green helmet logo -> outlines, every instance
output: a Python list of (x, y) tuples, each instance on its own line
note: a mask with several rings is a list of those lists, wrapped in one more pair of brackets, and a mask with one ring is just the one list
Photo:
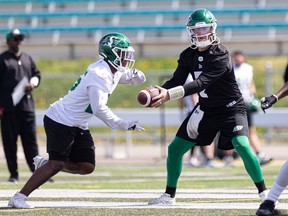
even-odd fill
[(102, 37), (99, 43), (99, 54), (101, 58), (102, 58), (109, 63), (116, 69), (120, 71), (122, 71), (128, 68), (132, 68), (134, 64), (135, 60), (134, 59), (134, 50), (129, 39), (124, 35), (120, 33), (113, 32), (105, 35)]
[(206, 47), (210, 45), (214, 45), (219, 43), (220, 41), (218, 37), (216, 35), (217, 21), (213, 14), (208, 10), (206, 9), (196, 9), (189, 17), (186, 26), (187, 31), (191, 41), (191, 47), (193, 48), (202, 47), (200, 48)]

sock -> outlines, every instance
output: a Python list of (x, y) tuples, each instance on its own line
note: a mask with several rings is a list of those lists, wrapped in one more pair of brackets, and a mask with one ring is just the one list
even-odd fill
[(170, 187), (166, 186), (166, 190), (165, 193), (169, 194), (171, 198), (174, 198), (176, 194), (176, 187)]
[(266, 188), (263, 178), (262, 171), (257, 157), (250, 147), (249, 140), (247, 136), (237, 136), (232, 139), (232, 143), (235, 149), (243, 161), (246, 170), (249, 175), (252, 179), (256, 186), (259, 192), (260, 193), (267, 189)]
[(255, 183), (256, 188), (257, 186), (258, 192), (259, 194), (265, 190), (266, 190), (266, 187), (264, 181), (261, 181), (263, 182)]
[(181, 173), (182, 169), (182, 158), (185, 153), (195, 145), (195, 143), (191, 141), (186, 140), (176, 136), (168, 148), (168, 155), (166, 164), (167, 174), (167, 187), (174, 188), (178, 187), (177, 186), (178, 179)]
[(277, 177), (268, 194), (267, 199), (275, 202), (278, 200), (281, 194), (287, 186), (288, 184), (288, 177), (287, 179), (288, 173), (288, 159), (281, 168), (279, 173)]

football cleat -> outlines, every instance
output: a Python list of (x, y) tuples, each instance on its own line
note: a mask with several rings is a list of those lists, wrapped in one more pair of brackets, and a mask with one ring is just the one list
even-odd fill
[(148, 204), (149, 205), (172, 205), (176, 204), (176, 199), (171, 197), (170, 194), (165, 193), (159, 197), (149, 201)]
[(21, 193), (17, 192), (13, 197), (11, 197), (8, 203), (8, 207), (15, 208), (22, 208), (27, 209), (34, 208), (34, 207), (30, 205), (26, 202), (27, 196)]
[(260, 206), (258, 210), (256, 211), (256, 215), (259, 216), (270, 216), (279, 215), (280, 213), (279, 211), (275, 210), (275, 203), (273, 201), (269, 200), (265, 200)]

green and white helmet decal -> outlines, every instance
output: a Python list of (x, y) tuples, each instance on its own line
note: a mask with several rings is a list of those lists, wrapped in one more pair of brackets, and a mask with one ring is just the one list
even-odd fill
[(119, 71), (124, 71), (124, 70), (129, 68), (129, 69), (133, 68), (135, 62), (134, 57), (134, 50), (129, 39), (124, 35), (120, 33), (115, 32), (104, 35), (99, 42), (99, 56), (110, 63), (113, 67)]
[(189, 37), (191, 41), (191, 47), (194, 49), (198, 48), (203, 48), (208, 46), (211, 45), (219, 44), (220, 40), (216, 35), (217, 21), (213, 14), (208, 10), (206, 9), (198, 9), (194, 11), (193, 11), (191, 15), (189, 17), (186, 25), (186, 29), (188, 33)]

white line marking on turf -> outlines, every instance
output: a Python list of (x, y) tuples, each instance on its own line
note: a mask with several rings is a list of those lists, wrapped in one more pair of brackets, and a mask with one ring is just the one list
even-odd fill
[[(30, 201), (29, 204), (38, 208), (171, 208), (175, 209), (179, 208), (184, 209), (256, 209), (259, 207), (259, 203), (202, 203), (178, 203), (174, 205), (147, 205), (147, 203), (139, 202), (95, 202), (87, 201), (89, 202), (69, 201)], [(277, 209), (288, 209), (288, 203), (281, 203), (277, 205)], [(7, 207), (8, 202), (0, 201), (0, 208)]]
[[(163, 194), (164, 190), (129, 190), (121, 189), (116, 190), (94, 189), (38, 189), (33, 192), (30, 196), (32, 198), (37, 198), (35, 197), (44, 198), (100, 198), (147, 198), (152, 199)], [(259, 197), (256, 190), (226, 189), (194, 189), (180, 190), (180, 188), (177, 192), (177, 198), (182, 198), (217, 199), (237, 199), (241, 198), (246, 199), (259, 199)], [(16, 191), (14, 190), (0, 190), (0, 197), (9, 197), (14, 195)], [(281, 196), (281, 198), (288, 198), (288, 193), (285, 191)]]
[[(163, 190), (132, 190), (118, 189), (114, 190), (110, 189), (109, 190), (103, 189), (88, 189), (84, 190), (72, 189), (40, 189), (33, 192), (30, 197), (34, 200), (28, 200), (28, 203), (38, 208), (57, 208), (55, 207), (64, 208), (174, 208), (197, 209), (257, 209), (261, 202), (256, 190), (227, 189), (215, 189), (179, 189), (177, 193), (177, 204), (170, 206), (161, 205), (153, 206), (148, 206), (147, 203), (149, 200), (157, 197), (163, 193)], [(119, 201), (120, 202), (74, 201), (65, 201), (65, 198), (111, 198), (123, 198), (123, 202)], [(0, 190), (0, 197), (3, 201), (0, 201), (0, 208), (7, 208), (8, 199), (15, 194), (16, 190)], [(204, 199), (199, 203), (185, 203), (180, 201), (184, 198)], [(35, 201), (35, 198), (63, 198), (63, 201)], [(278, 209), (288, 209), (288, 203), (281, 203), (281, 199), (280, 202), (277, 206)], [(147, 202), (125, 202), (129, 199), (147, 199)], [(239, 202), (238, 198), (249, 199), (256, 199), (255, 202)], [(220, 202), (212, 203), (211, 198), (215, 201), (222, 199), (229, 199), (229, 203)], [(285, 190), (281, 197), (282, 198), (288, 198), (288, 194)], [(204, 202), (206, 198), (208, 202)], [(233, 198), (236, 201), (233, 203)], [(7, 201), (3, 200), (4, 197)]]

